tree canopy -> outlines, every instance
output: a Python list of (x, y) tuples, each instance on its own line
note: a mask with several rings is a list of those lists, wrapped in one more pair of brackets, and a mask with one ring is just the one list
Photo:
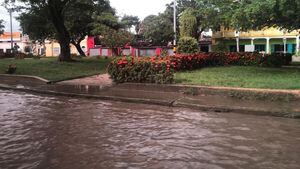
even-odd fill
[(121, 22), (118, 17), (112, 13), (104, 13), (100, 16), (97, 16), (95, 23), (94, 21), (93, 30), (90, 32), (94, 35), (97, 36), (100, 41), (102, 45), (112, 48), (115, 55), (116, 55), (120, 54), (117, 51), (117, 47), (121, 47), (124, 46), (129, 43), (133, 40), (133, 34), (128, 30), (133, 23), (130, 23), (124, 24), (124, 19), (122, 23), (122, 19)]
[(277, 27), (291, 31), (300, 29), (300, 0), (267, 0), (263, 1), (259, 0), (245, 1), (245, 0), (240, 2), (237, 9), (233, 13), (232, 21), (232, 25), (243, 30), (252, 29), (258, 29), (266, 27), (273, 27), (273, 26)]
[[(85, 36), (90, 34), (95, 16), (99, 16), (103, 13), (108, 13), (106, 12), (114, 13), (114, 10), (111, 8), (108, 0), (17, 0), (25, 3), (26, 8), (19, 18), (21, 27), (22, 27), (24, 32), (27, 33), (34, 39), (42, 41), (48, 38), (56, 39), (60, 43), (61, 49), (61, 54), (59, 58), (60, 61), (71, 61), (70, 52), (70, 43), (76, 46), (76, 47), (81, 54), (85, 54), (81, 51), (80, 43), (84, 38)], [(7, 1), (16, 1), (14, 0), (4, 0)]]
[(122, 23), (123, 27), (129, 31), (130, 31), (130, 30), (134, 25), (134, 27), (137, 34), (139, 30), (140, 21), (138, 17), (137, 16), (125, 15), (124, 15), (121, 20), (121, 25)]
[(191, 37), (197, 37), (198, 30), (197, 19), (195, 15), (196, 11), (195, 10), (191, 8), (188, 8), (182, 12), (180, 18), (179, 23), (180, 21), (180, 36)]
[(146, 41), (153, 45), (167, 45), (168, 43), (169, 42), (173, 40), (173, 34), (174, 36), (173, 29), (173, 24), (171, 20), (166, 17), (166, 15), (162, 13), (163, 14), (155, 15), (151, 15), (145, 18), (141, 23), (140, 27), (140, 31), (139, 33), (144, 37)]

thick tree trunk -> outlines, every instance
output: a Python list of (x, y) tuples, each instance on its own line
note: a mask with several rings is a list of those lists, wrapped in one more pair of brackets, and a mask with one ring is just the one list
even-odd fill
[(80, 42), (78, 43), (72, 43), (76, 48), (78, 52), (81, 56), (85, 56), (86, 58), (86, 55), (84, 51), (83, 51), (81, 47)]
[(59, 42), (61, 50), (60, 48), (60, 54), (58, 60), (62, 62), (67, 62), (72, 61), (72, 60), (70, 52), (70, 39), (69, 41), (67, 36), (64, 37), (62, 36), (58, 39), (60, 39)]
[(73, 61), (72, 60), (70, 52), (70, 42), (71, 40), (70, 35), (66, 27), (64, 22), (64, 18), (62, 12), (62, 8), (58, 10), (58, 6), (56, 6), (55, 2), (51, 1), (49, 1), (49, 11), (51, 15), (51, 19), (54, 26), (57, 32), (57, 35), (59, 43), (61, 48), (60, 51), (60, 55), (58, 59), (58, 61), (65, 62)]
[(80, 42), (79, 44), (75, 44), (75, 46), (77, 50), (81, 57), (82, 56), (86, 56), (80, 45)]

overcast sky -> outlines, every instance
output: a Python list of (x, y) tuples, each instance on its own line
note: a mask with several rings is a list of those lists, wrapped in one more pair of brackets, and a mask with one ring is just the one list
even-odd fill
[[(137, 16), (142, 20), (143, 19), (147, 16), (153, 14), (157, 14), (164, 11), (165, 7), (166, 4), (172, 2), (172, 0), (110, 0), (111, 4), (111, 6), (115, 8), (117, 11), (118, 16), (122, 16), (126, 14), (128, 15), (132, 15)], [(5, 8), (4, 9), (1, 5), (0, 8), (0, 19), (4, 20), (5, 21), (6, 31), (9, 31), (9, 15)], [(19, 24), (18, 23), (14, 18), (13, 23), (13, 30), (18, 32), (19, 28)], [(4, 0), (0, 0), (0, 4), (1, 4), (5, 1)], [(13, 15), (15, 18), (17, 15), (15, 12)]]

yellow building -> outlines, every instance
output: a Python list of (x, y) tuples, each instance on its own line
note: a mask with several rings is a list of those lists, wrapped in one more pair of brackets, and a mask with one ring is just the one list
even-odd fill
[(300, 43), (299, 38), (299, 31), (288, 32), (274, 28), (268, 28), (262, 30), (256, 31), (240, 32), (232, 30), (222, 29), (221, 31), (213, 33), (212, 40), (213, 46), (216, 48), (223, 48), (227, 51), (236, 52), (236, 51), (241, 52), (251, 52), (255, 51), (269, 53), (299, 53), (299, 47)]
[[(46, 40), (44, 44), (42, 45), (37, 45), (35, 48), (35, 53), (41, 55), (45, 55), (47, 57), (56, 57), (60, 55), (60, 46), (58, 42), (54, 41), (52, 41)], [(86, 52), (87, 46), (87, 38), (81, 42), (81, 46), (84, 52)], [(70, 43), (71, 54), (75, 54), (79, 55), (79, 54), (75, 46), (71, 44)]]

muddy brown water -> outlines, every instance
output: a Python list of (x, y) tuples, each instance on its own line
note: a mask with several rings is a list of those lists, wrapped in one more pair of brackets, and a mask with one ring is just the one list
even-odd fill
[(195, 168), (200, 169), (233, 169), (237, 168), (248, 169), (300, 169), (300, 120), (225, 113), (200, 112), (195, 110), (172, 108), (148, 105), (72, 98), (28, 94), (20, 92), (0, 91), (0, 169), (98, 169), (129, 168), (133, 169), (144, 168), (156, 169), (160, 168), (173, 169)]

